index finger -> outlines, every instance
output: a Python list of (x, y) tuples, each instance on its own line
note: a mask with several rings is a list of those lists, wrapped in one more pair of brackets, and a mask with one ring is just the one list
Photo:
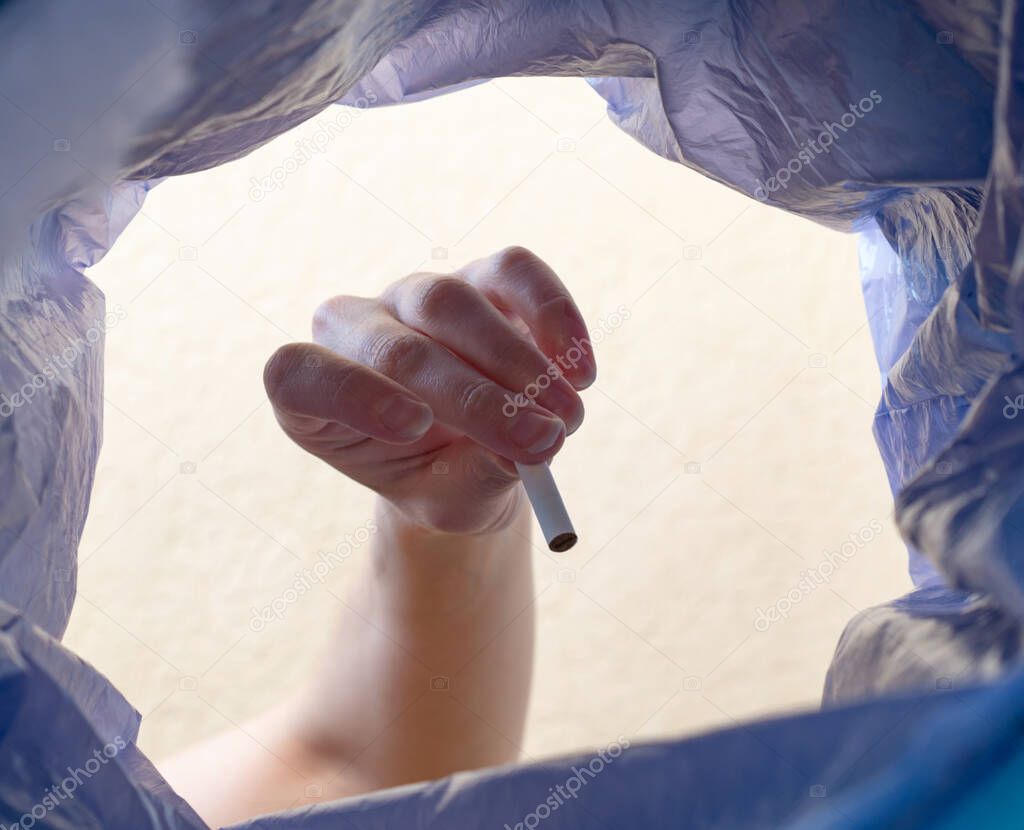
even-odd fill
[[(311, 343), (291, 343), (281, 347), (272, 355), (264, 370), (264, 383), (277, 418), (287, 433), (301, 444), (314, 443), (328, 425), (336, 425), (348, 431), (351, 444), (367, 436), (392, 444), (408, 444), (422, 437), (433, 422), (433, 414), (429, 406), (414, 393), (387, 377), (367, 367), (346, 359), (319, 345)], [(339, 444), (337, 429), (329, 433), (334, 444)]]
[(555, 362), (576, 389), (587, 388), (596, 378), (596, 363), (586, 324), (568, 290), (551, 268), (532, 252), (514, 245), (484, 259), (477, 260), (459, 269), (459, 273), (499, 307), (514, 313), (525, 323), (537, 345), (546, 356)]

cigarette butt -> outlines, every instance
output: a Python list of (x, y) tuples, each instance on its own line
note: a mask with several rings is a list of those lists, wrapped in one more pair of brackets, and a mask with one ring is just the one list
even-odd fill
[(516, 467), (550, 550), (557, 552), (564, 552), (574, 546), (578, 539), (548, 464), (527, 465), (516, 463)]

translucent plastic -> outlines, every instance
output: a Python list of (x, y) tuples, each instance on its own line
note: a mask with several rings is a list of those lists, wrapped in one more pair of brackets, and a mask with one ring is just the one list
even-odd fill
[[(0, 4), (0, 400), (0, 823), (32, 816), (35, 827), (200, 828), (203, 823), (163, 782), (135, 745), (139, 717), (106, 680), (59, 645), (75, 595), (75, 563), (100, 441), (103, 332), (111, 323), (102, 295), (81, 272), (111, 246), (159, 178), (213, 167), (247, 152), (335, 102), (356, 106), (401, 103), (515, 73), (586, 76), (619, 126), (654, 151), (754, 198), (836, 228), (862, 232), (862, 282), (883, 384), (874, 430), (894, 493), (918, 592), (855, 618), (843, 636), (825, 688), (829, 710), (690, 739), (625, 748), (580, 795), (540, 815), (553, 787), (566, 783), (592, 756), (483, 772), (250, 822), (251, 828), (466, 826), (625, 827), (925, 827), (988, 774), (990, 754), (1013, 736), (1024, 705), (1015, 665), (1024, 610), (1024, 420), (1015, 418), (1024, 403), (1022, 265), (1016, 249), (1021, 218), (1020, 167), (1021, 115), (1019, 14), (1014, 1), (847, 3), (830, 0), (743, 2), (667, 0), (445, 2), (135, 3), (106, 0), (72, 5), (38, 0)], [(94, 757), (97, 766), (67, 799), (47, 788)]]

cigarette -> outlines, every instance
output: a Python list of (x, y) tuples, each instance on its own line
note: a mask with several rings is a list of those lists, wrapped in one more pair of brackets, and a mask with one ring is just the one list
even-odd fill
[(565, 552), (574, 546), (578, 538), (551, 472), (548, 464), (527, 465), (516, 463), (516, 467), (550, 550), (556, 552)]

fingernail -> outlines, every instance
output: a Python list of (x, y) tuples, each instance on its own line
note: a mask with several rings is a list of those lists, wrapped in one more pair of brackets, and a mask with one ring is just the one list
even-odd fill
[(564, 422), (568, 433), (572, 433), (581, 423), (583, 419), (583, 407), (578, 395), (558, 383), (553, 383), (542, 400), (543, 404), (554, 411)]
[(378, 411), (378, 419), (383, 426), (398, 436), (411, 438), (419, 436), (428, 429), (433, 420), (432, 412), (428, 406), (403, 395), (396, 394), (384, 401)]
[(552, 447), (562, 436), (564, 429), (563, 423), (559, 420), (542, 415), (538, 412), (528, 411), (519, 415), (514, 421), (509, 430), (509, 437), (514, 444), (530, 453), (540, 453)]
[(589, 386), (596, 378), (596, 363), (593, 356), (593, 345), (589, 337), (589, 333), (584, 323), (571, 311), (567, 309), (565, 315), (563, 345), (563, 359), (568, 362), (569, 368), (567, 372), (573, 376), (574, 386), (581, 387)]

